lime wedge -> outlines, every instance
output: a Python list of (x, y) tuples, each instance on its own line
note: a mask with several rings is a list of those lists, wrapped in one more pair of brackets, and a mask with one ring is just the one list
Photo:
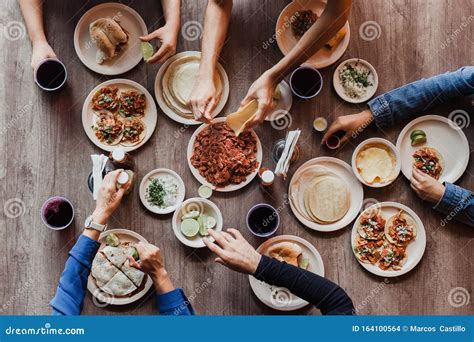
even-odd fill
[(202, 215), (198, 217), (197, 221), (199, 225), (199, 234), (202, 236), (207, 236), (208, 234), (205, 222), (207, 221), (207, 217), (206, 215)]
[(197, 235), (198, 232), (200, 227), (197, 221), (193, 219), (186, 219), (181, 222), (181, 232), (187, 237), (191, 238)]
[(146, 61), (150, 59), (153, 55), (154, 53), (154, 49), (152, 45), (148, 42), (142, 42), (141, 45), (142, 52), (144, 60)]
[(426, 139), (427, 140), (425, 135), (416, 135), (412, 138), (411, 142), (411, 146), (415, 146), (420, 144), (426, 142)]
[(201, 185), (198, 190), (198, 193), (201, 198), (206, 198), (206, 199), (211, 197), (213, 192), (211, 188), (205, 185)]
[(139, 258), (138, 249), (137, 251), (136, 247), (132, 246), (131, 249), (131, 256), (132, 256), (134, 260), (138, 260)]
[(307, 269), (309, 264), (309, 260), (305, 258), (303, 259), (299, 262), (299, 267), (306, 270)]
[(412, 131), (410, 135), (410, 139), (412, 140), (416, 137), (415, 136), (419, 135), (426, 136), (426, 134), (423, 130), (419, 129), (416, 129)]
[(196, 219), (200, 216), (200, 212), (196, 210), (191, 210), (183, 215), (181, 219), (183, 220), (188, 219)]
[(217, 222), (215, 218), (211, 216), (207, 216), (207, 218), (205, 222), (205, 225), (207, 229), (211, 229), (215, 227)]
[(114, 233), (110, 233), (112, 234), (107, 235), (105, 239), (106, 244), (112, 247), (117, 247), (120, 243), (120, 241), (118, 237)]

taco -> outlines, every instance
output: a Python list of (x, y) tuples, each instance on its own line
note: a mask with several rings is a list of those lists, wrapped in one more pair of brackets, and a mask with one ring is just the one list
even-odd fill
[(415, 221), (408, 215), (401, 210), (398, 213), (389, 218), (385, 226), (385, 236), (389, 242), (398, 246), (405, 246), (416, 238), (417, 232)]
[(142, 117), (144, 116), (146, 107), (146, 97), (145, 95), (132, 90), (126, 91), (121, 92), (120, 97), (119, 114), (123, 117), (135, 116)]
[(104, 87), (98, 90), (94, 95), (92, 99), (92, 108), (95, 110), (104, 110), (115, 111), (118, 107), (118, 98), (117, 91), (118, 93), (118, 88), (114, 86), (109, 87)]
[(121, 145), (126, 146), (133, 146), (138, 144), (143, 141), (146, 135), (146, 127), (143, 121), (138, 118), (134, 117), (129, 117), (131, 118), (126, 118), (122, 119), (123, 125), (123, 136), (121, 141)]
[(402, 246), (397, 246), (388, 242), (385, 242), (383, 248), (381, 252), (381, 257), (379, 263), (379, 268), (383, 270), (392, 270), (396, 271), (401, 269), (405, 263), (407, 259), (406, 247)]
[(360, 261), (365, 263), (369, 263), (373, 265), (375, 264), (380, 260), (384, 242), (382, 239), (378, 240), (368, 240), (361, 237), (357, 235), (355, 240), (355, 244), (353, 248), (356, 256)]
[(370, 240), (379, 240), (383, 238), (384, 234), (385, 225), (386, 221), (381, 215), (379, 210), (369, 208), (362, 213), (357, 223), (357, 230), (360, 236), (365, 239)]
[(444, 160), (441, 154), (435, 149), (431, 147), (423, 147), (414, 152), (413, 157), (413, 166), (423, 172), (435, 179), (438, 180), (444, 168)]
[(102, 111), (95, 114), (94, 117), (95, 122), (94, 122), (92, 127), (98, 140), (108, 145), (116, 145), (122, 140), (123, 132), (123, 124), (119, 117), (110, 112), (106, 111)]

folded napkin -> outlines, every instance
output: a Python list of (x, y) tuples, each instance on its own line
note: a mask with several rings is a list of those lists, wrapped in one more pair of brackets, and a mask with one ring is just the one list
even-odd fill
[(103, 176), (102, 176), (104, 168), (105, 168), (108, 157), (102, 154), (101, 155), (93, 154), (91, 156), (93, 167), (92, 165), (93, 187), (93, 199), (97, 201), (98, 192), (100, 187), (103, 180)]
[(294, 150), (298, 140), (301, 133), (301, 130), (298, 129), (293, 131), (288, 132), (285, 142), (285, 145), (281, 156), (279, 160), (275, 169), (275, 174), (278, 176), (283, 176), (284, 179), (286, 179), (287, 174), (290, 164), (291, 159), (293, 155)]

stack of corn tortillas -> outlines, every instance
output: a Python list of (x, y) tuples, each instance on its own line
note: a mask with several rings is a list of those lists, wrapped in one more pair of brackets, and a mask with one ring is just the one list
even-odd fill
[(350, 196), (345, 182), (337, 175), (326, 168), (318, 165), (310, 165), (296, 174), (290, 187), (290, 199), (297, 212), (307, 220), (320, 224), (330, 224), (338, 221), (345, 216), (350, 206)]
[[(193, 119), (192, 109), (189, 103), (191, 94), (199, 68), (200, 60), (199, 56), (189, 55), (177, 59), (170, 64), (164, 73), (162, 80), (163, 97), (168, 106), (177, 114), (187, 119)], [(220, 100), (223, 88), (223, 76), (218, 68), (214, 81), (219, 100)]]

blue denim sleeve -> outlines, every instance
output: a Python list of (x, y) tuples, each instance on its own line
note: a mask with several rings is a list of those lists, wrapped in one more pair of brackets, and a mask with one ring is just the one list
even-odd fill
[(434, 207), (434, 209), (447, 216), (442, 221), (443, 226), (452, 219), (455, 219), (470, 226), (474, 226), (474, 194), (470, 191), (450, 183), (445, 183), (445, 193), (441, 199)]
[(449, 72), (426, 79), (419, 80), (390, 91), (375, 98), (368, 103), (370, 109), (374, 116), (375, 122), (378, 127), (390, 127), (403, 121), (420, 115), (432, 106), (446, 102), (455, 97), (474, 94), (474, 66), (466, 66), (453, 72)]
[(191, 304), (185, 295), (183, 290), (179, 288), (163, 294), (157, 294), (156, 299), (157, 304), (159, 308), (161, 315), (195, 315), (194, 309), (192, 308)]
[(76, 243), (69, 253), (64, 270), (61, 275), (55, 296), (50, 303), (53, 315), (79, 315), (82, 310), (85, 294), (87, 287), (87, 281), (93, 260), (97, 252), (100, 245), (98, 242), (93, 240), (88, 237), (81, 235)]

